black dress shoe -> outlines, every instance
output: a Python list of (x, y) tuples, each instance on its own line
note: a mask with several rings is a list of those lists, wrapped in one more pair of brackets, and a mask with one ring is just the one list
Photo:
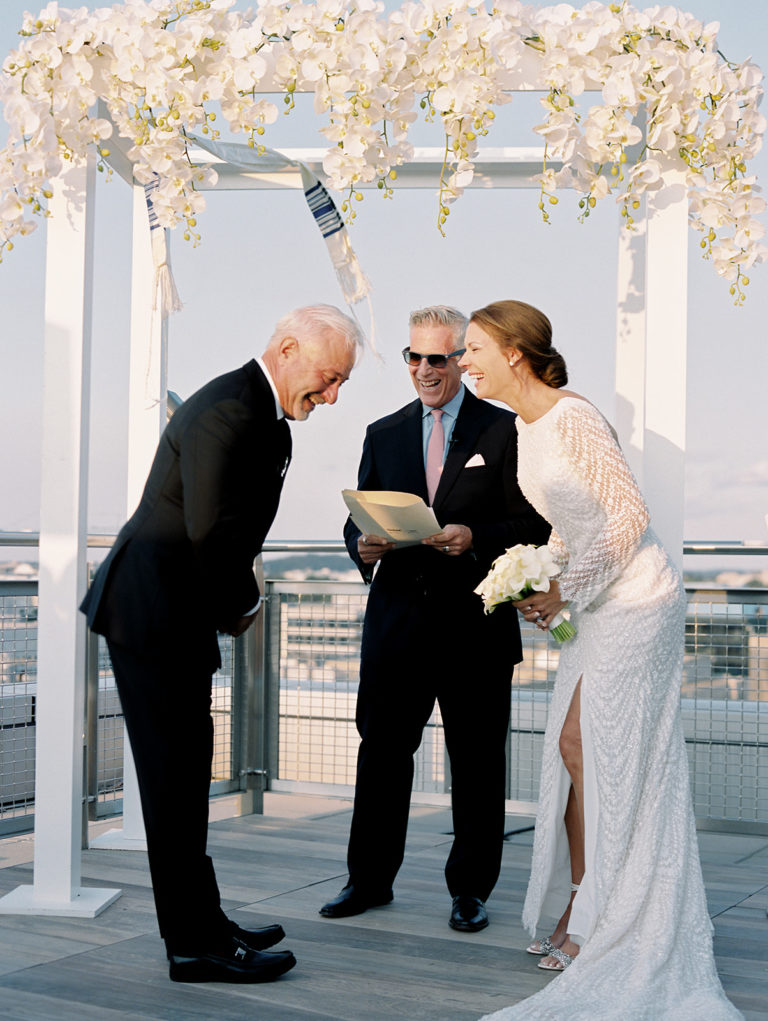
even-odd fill
[(251, 950), (238, 939), (231, 937), (206, 952), (179, 953), (172, 949), (169, 954), (169, 977), (174, 982), (209, 982), (252, 983), (272, 981), (295, 966), (296, 960), (291, 951), (265, 952)]
[(476, 932), (482, 930), (489, 924), (487, 912), (483, 901), (477, 897), (459, 895), (453, 898), (452, 907), (449, 924), (453, 929), (464, 932)]
[(392, 889), (377, 894), (368, 892), (349, 884), (343, 888), (339, 895), (322, 906), (318, 911), (322, 916), (332, 918), (340, 918), (356, 915), (364, 912), (370, 908), (389, 904), (393, 899)]
[[(274, 924), (259, 928), (243, 928), (237, 925), (233, 920), (227, 919), (227, 928), (218, 932), (214, 939), (218, 942), (233, 937), (239, 940), (250, 950), (259, 951), (265, 950), (278, 943), (286, 937), (282, 925)], [(170, 944), (166, 942), (166, 953), (169, 960), (173, 951)]]
[(250, 950), (260, 951), (268, 949), (281, 941), (286, 937), (283, 927), (279, 924), (272, 924), (257, 928), (242, 928), (230, 919), (231, 934), (247, 946)]

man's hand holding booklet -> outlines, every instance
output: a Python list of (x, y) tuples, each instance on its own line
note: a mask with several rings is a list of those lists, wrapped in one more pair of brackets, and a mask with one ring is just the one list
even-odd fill
[(421, 497), (408, 493), (393, 491), (359, 491), (344, 489), (342, 495), (353, 521), (364, 534), (380, 536), (400, 546), (418, 544), (422, 540), (442, 531), (431, 507), (427, 506)]

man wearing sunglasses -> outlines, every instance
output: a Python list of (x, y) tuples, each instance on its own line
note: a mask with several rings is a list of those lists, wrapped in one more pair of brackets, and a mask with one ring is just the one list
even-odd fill
[(370, 587), (363, 632), (356, 722), (361, 738), (348, 855), (349, 881), (339, 895), (319, 909), (322, 916), (334, 918), (355, 915), (393, 900), (393, 883), (403, 860), (416, 750), (437, 701), (450, 760), (454, 839), (444, 872), (452, 902), (449, 925), (462, 932), (477, 932), (489, 923), (485, 904), (498, 878), (503, 844), (506, 770), (505, 750), (510, 708), (510, 682), (514, 665), (522, 659), (517, 614), (504, 605), (487, 617), (474, 590), (497, 556), (516, 543), (546, 543), (550, 529), (523, 498), (516, 481), (516, 432), (513, 414), (477, 399), (462, 383), (461, 357), (467, 320), (457, 309), (435, 305), (410, 314), (410, 345), (402, 350), (418, 399), (367, 428), (358, 478), (359, 490), (395, 490), (417, 494), (433, 507), (442, 530), (419, 545), (400, 548), (375, 535), (363, 535), (349, 518), (344, 529), (347, 548)]

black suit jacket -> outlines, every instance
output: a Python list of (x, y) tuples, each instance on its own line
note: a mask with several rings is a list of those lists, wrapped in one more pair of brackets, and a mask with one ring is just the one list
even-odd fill
[[(517, 440), (514, 415), (478, 399), (467, 389), (461, 405), (433, 505), (439, 524), (466, 524), (473, 533), (473, 548), (459, 557), (450, 557), (432, 548), (420, 545), (385, 553), (374, 575), (372, 566), (362, 564), (356, 544), (361, 532), (349, 518), (344, 531), (347, 549), (367, 582), (373, 578), (366, 621), (365, 655), (379, 655), (373, 631), (396, 641), (385, 627), (389, 603), (418, 592), (445, 609), (446, 621), (454, 620), (458, 631), (479, 629), (486, 639), (496, 633), (502, 657), (510, 666), (522, 658), (517, 612), (506, 606), (483, 618), (481, 600), (473, 591), (499, 555), (515, 543), (546, 543), (550, 528), (524, 498), (517, 483)], [(371, 424), (366, 431), (358, 479), (359, 490), (398, 490), (428, 498), (423, 453), (421, 401), (417, 400), (394, 413)], [(480, 455), (484, 464), (466, 468), (473, 455)]]
[(109, 555), (100, 567), (82, 606), (92, 630), (134, 651), (162, 649), (179, 636), (213, 661), (217, 660), (216, 630), (229, 627), (256, 604), (259, 594), (252, 566), (274, 518), (291, 452), (290, 428), (284, 419), (278, 420), (273, 392), (259, 365), (253, 360), (241, 368), (210, 381), (178, 408), (162, 435), (139, 506), (119, 534)]

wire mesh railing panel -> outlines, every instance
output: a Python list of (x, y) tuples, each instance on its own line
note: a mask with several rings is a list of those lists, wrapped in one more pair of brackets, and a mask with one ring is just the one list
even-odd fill
[(538, 800), (540, 766), (549, 700), (559, 660), (559, 649), (539, 628), (520, 618), (524, 660), (514, 668), (512, 683), (512, 702), (507, 760), (508, 768), (508, 799), (514, 802), (534, 803)]
[(414, 772), (413, 791), (420, 794), (440, 794), (448, 791), (449, 778), (446, 774), (446, 755), (442, 720), (439, 707), (437, 704), (424, 730), (421, 744), (416, 754), (414, 762)]
[(684, 671), (682, 693), (682, 714), (688, 752), (694, 808), (697, 818), (726, 819), (747, 823), (768, 823), (768, 598), (768, 592), (747, 589), (737, 590), (698, 590), (691, 593), (686, 627)]
[(219, 635), (219, 646), (222, 665), (213, 677), (211, 701), (211, 711), (214, 727), (214, 750), (212, 764), (212, 783), (228, 785), (234, 780), (236, 770), (234, 760), (234, 716), (235, 712), (234, 699), (234, 641), (230, 636)]
[[(359, 739), (355, 724), (355, 709), (359, 672), (359, 655), (367, 591), (361, 583), (293, 583), (270, 581), (271, 649), (272, 690), (276, 693), (278, 738), (277, 780), (293, 782), (354, 785)], [(519, 741), (511, 743), (516, 758), (511, 771), (515, 777), (514, 800), (532, 800), (537, 796), (537, 764), (546, 705), (538, 699), (534, 716), (518, 709)], [(413, 790), (415, 794), (443, 794), (450, 788), (440, 711), (437, 705), (427, 725), (415, 758)], [(550, 690), (557, 663), (557, 651), (547, 649), (545, 636), (531, 626), (525, 662), (515, 681), (530, 709), (529, 693)]]
[(122, 711), (111, 662), (105, 640), (99, 637), (97, 645), (97, 670), (98, 682), (97, 705), (96, 790), (90, 792), (96, 803), (96, 817), (119, 813), (122, 807), (123, 785), (124, 730)]
[(366, 597), (364, 585), (338, 583), (270, 583), (270, 630), (269, 639), (270, 689), (276, 693), (276, 713), (278, 733), (277, 780), (347, 785), (354, 784), (358, 739), (355, 723), (355, 707), (358, 679), (361, 629)]
[(0, 833), (14, 820), (22, 819), (33, 812), (35, 791), (35, 730), (37, 663), (37, 584), (27, 582), (15, 583), (0, 583)]
[[(98, 638), (98, 665), (96, 790), (90, 792), (97, 804), (96, 815), (100, 816), (118, 813), (122, 810), (124, 742), (124, 721), (111, 663), (105, 639)], [(222, 635), (219, 642), (222, 661), (222, 668), (214, 675), (211, 700), (211, 711), (214, 727), (214, 753), (212, 765), (212, 781), (214, 785), (231, 784), (235, 771), (233, 761), (233, 717), (232, 696), (233, 684), (232, 661), (232, 639)], [(183, 763), (179, 763), (179, 781), (183, 783)], [(213, 789), (221, 792), (221, 785)]]
[[(765, 617), (768, 593), (741, 589), (691, 593), (687, 622), (682, 697), (682, 714), (688, 749), (695, 810), (698, 818), (768, 824), (768, 623)], [(358, 739), (354, 724), (359, 649), (365, 605), (365, 588), (353, 583), (311, 584), (272, 582), (273, 689), (278, 693), (278, 780), (353, 786)], [(508, 798), (518, 810), (533, 810), (538, 797), (543, 736), (559, 655), (558, 647), (535, 627), (522, 621), (524, 661), (515, 668), (512, 684), (512, 707), (508, 754)], [(440, 717), (436, 709), (417, 755), (414, 786), (415, 794), (443, 793), (449, 780)]]
[[(279, 735), (276, 780), (354, 786), (359, 738), (354, 721), (359, 673), (360, 646), (367, 591), (361, 583), (295, 583), (271, 582), (270, 591), (272, 689), (277, 691), (277, 716)], [(441, 718), (436, 708), (425, 730), (424, 738), (415, 758), (414, 793), (442, 793), (445, 789), (445, 757)]]
[[(96, 755), (95, 780), (91, 781), (90, 800), (95, 807), (90, 812), (97, 817), (119, 814), (122, 810), (124, 755), (124, 723), (121, 705), (106, 641), (98, 636), (96, 647), (97, 664), (96, 723), (97, 732), (95, 749), (89, 748), (89, 754)], [(212, 766), (212, 780), (215, 790), (221, 783), (230, 784), (234, 773), (232, 758), (233, 741), (232, 682), (232, 639), (220, 635), (221, 669), (214, 675), (212, 691), (211, 712), (214, 725), (214, 754)], [(183, 763), (179, 763), (180, 783), (183, 776)]]

